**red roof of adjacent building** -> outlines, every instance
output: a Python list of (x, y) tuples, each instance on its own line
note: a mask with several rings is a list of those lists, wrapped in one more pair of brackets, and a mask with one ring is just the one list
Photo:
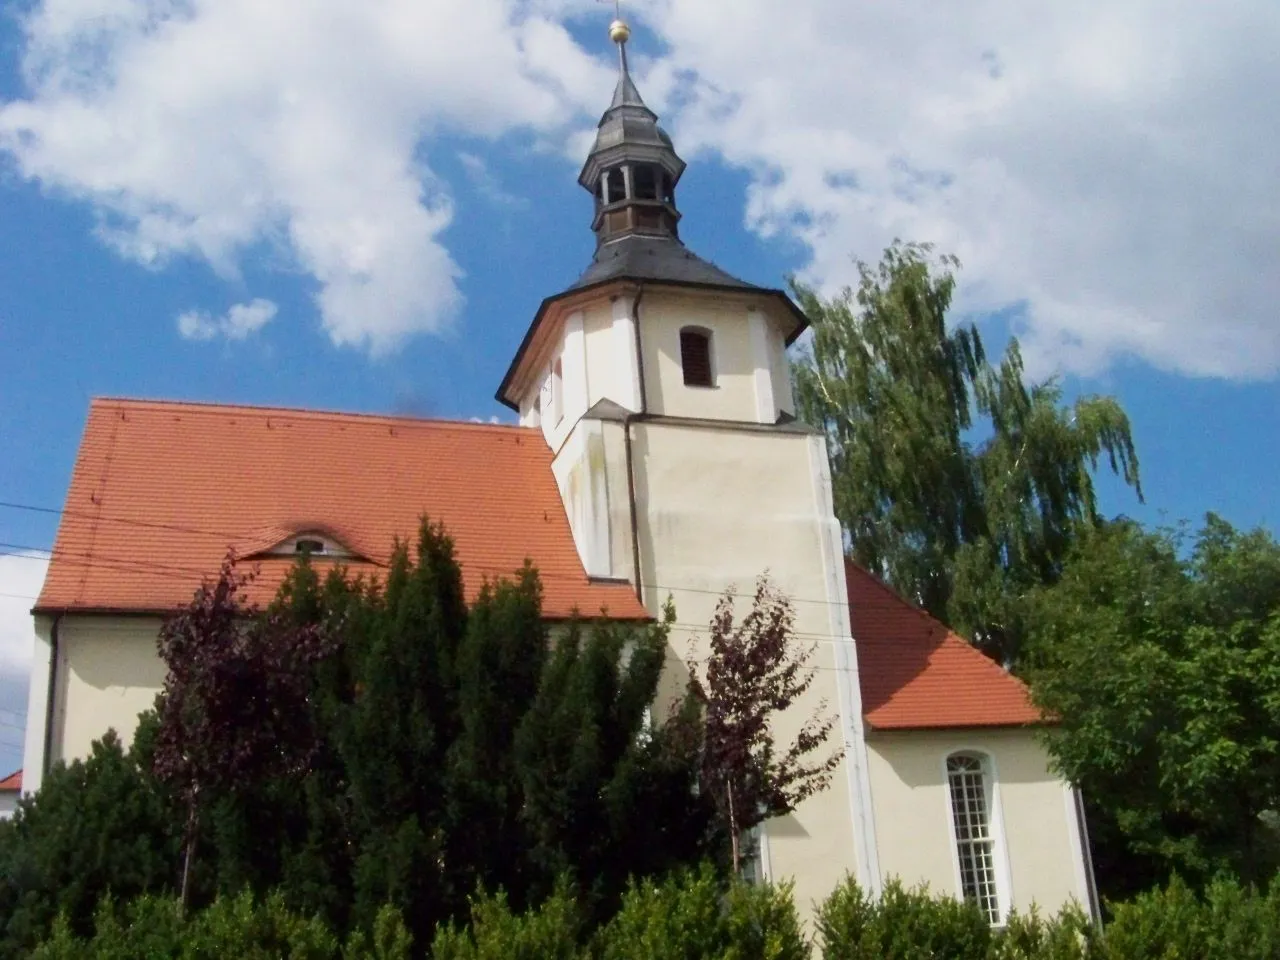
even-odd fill
[(0, 792), (19, 792), (22, 788), (22, 770), (20, 769), (1, 780), (0, 781)]
[[(530, 559), (541, 573), (547, 617), (600, 614), (636, 619), (649, 617), (627, 583), (590, 581), (581, 564), (551, 468), (552, 454), (538, 431), (522, 427), (255, 407), (95, 398), (92, 403), (37, 610), (162, 612), (188, 602), (201, 579), (215, 574), (229, 546), (248, 558), (303, 532), (322, 531), (360, 558), (346, 563), (352, 572), (383, 573), (397, 536), (415, 541), (421, 514), (444, 523), (454, 542), (469, 597), (474, 597), (485, 577), (508, 576)], [(270, 598), (294, 560), (279, 556), (262, 558), (249, 598), (260, 603)]]
[(856, 645), (864, 716), (872, 730), (892, 730), (968, 727), (1016, 726), (1042, 722), (1042, 717), (1032, 704), (1025, 685), (945, 626), (892, 591), (869, 572), (850, 561), (845, 563), (852, 632)]

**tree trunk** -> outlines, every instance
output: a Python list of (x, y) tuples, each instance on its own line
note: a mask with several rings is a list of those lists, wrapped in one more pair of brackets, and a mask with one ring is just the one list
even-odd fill
[(731, 837), (732, 860), (733, 866), (733, 875), (737, 878), (740, 868), (740, 844), (732, 785), (731, 783), (727, 785), (727, 793), (729, 813), (729, 826)]
[(184, 916), (188, 902), (191, 866), (194, 856), (197, 838), (198, 818), (198, 810), (194, 795), (189, 804), (189, 813), (184, 833), (184, 849), (183, 866), (180, 889), (179, 912), (180, 916)]

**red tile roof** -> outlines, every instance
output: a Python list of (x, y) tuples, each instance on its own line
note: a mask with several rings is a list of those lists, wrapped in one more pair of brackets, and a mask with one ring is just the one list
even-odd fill
[[(382, 573), (397, 535), (415, 540), (421, 513), (444, 523), (453, 538), (469, 596), (474, 596), (484, 577), (508, 576), (530, 558), (542, 575), (546, 616), (597, 615), (603, 609), (620, 618), (648, 618), (628, 584), (590, 582), (580, 561), (551, 468), (552, 455), (538, 431), (520, 427), (255, 407), (109, 399), (93, 400), (37, 610), (165, 611), (188, 601), (201, 578), (215, 573), (229, 545), (242, 557), (268, 549), (299, 532), (323, 530), (363, 559), (348, 563), (353, 572)], [(249, 596), (260, 604), (271, 597), (292, 560), (264, 558)]]
[(21, 791), (22, 785), (22, 770), (20, 769), (1, 780), (0, 781), (0, 792), (17, 792)]
[(1042, 722), (1042, 717), (1032, 704), (1024, 684), (939, 622), (898, 595), (863, 568), (847, 560), (846, 572), (852, 631), (856, 644), (864, 716), (872, 730), (893, 730), (968, 727), (1015, 726)]

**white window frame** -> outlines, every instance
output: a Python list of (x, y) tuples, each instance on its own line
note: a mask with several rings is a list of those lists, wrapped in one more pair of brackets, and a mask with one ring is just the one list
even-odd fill
[(987, 813), (989, 838), (992, 845), (992, 861), (996, 891), (997, 915), (992, 921), (993, 926), (1000, 927), (1005, 924), (1012, 906), (1012, 893), (1011, 872), (1006, 841), (998, 773), (994, 758), (989, 751), (980, 747), (963, 746), (948, 750), (941, 759), (947, 825), (956, 896), (963, 900), (965, 896), (959, 851), (959, 839), (956, 833), (951, 781), (950, 760), (963, 756), (980, 762), (984, 796)]

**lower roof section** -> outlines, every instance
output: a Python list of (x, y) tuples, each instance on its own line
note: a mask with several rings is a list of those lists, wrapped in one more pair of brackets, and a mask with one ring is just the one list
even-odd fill
[(1045, 722), (1031, 701), (1026, 685), (926, 613), (905, 600), (863, 568), (847, 560), (846, 573), (852, 632), (856, 645), (864, 717), (872, 730), (894, 730), (1020, 726)]
[(261, 565), (249, 597), (259, 604), (271, 598), (292, 561), (271, 551), (306, 533), (341, 545), (342, 559), (354, 571), (376, 576), (386, 568), (396, 538), (415, 541), (421, 515), (443, 523), (454, 541), (468, 595), (474, 598), (485, 578), (511, 576), (529, 559), (541, 574), (547, 618), (608, 615), (625, 619), (650, 618), (628, 584), (590, 582), (580, 562), (551, 468), (551, 453), (537, 431), (519, 427), (258, 407), (95, 398), (91, 406), (37, 612), (71, 610), (164, 611), (188, 602), (201, 579), (215, 574), (228, 549)]

